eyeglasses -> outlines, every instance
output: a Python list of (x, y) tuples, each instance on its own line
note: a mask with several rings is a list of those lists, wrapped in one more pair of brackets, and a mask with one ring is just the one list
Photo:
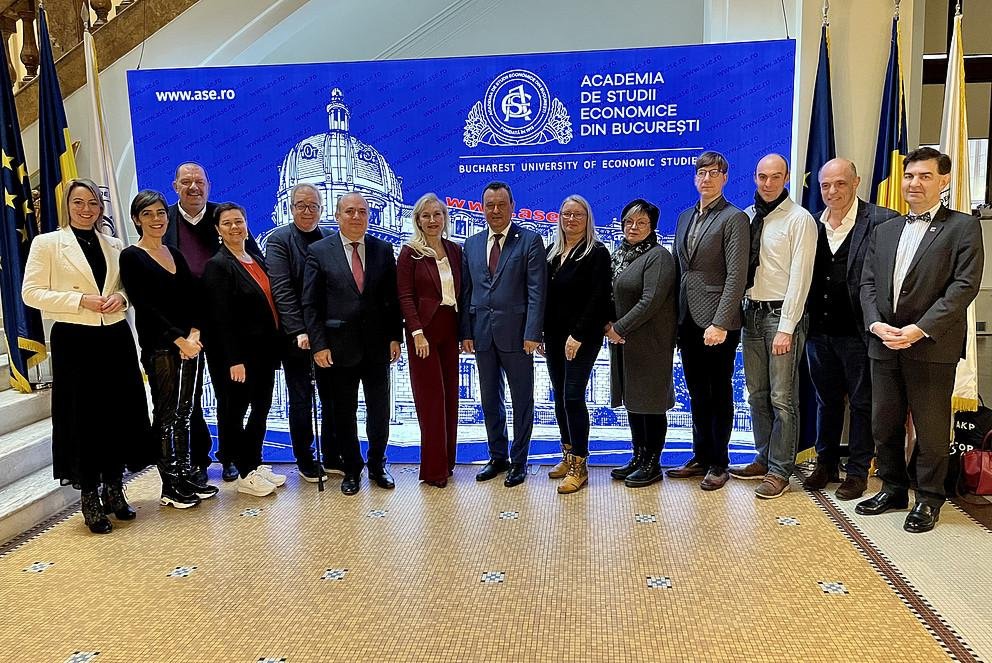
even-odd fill
[(716, 167), (712, 169), (701, 169), (696, 171), (696, 177), (700, 179), (715, 179), (724, 172)]
[(320, 211), (321, 207), (319, 204), (305, 203), (293, 203), (293, 208), (297, 211), (302, 213), (305, 212), (315, 213)]
[(623, 224), (625, 228), (634, 229), (645, 227), (649, 227), (651, 223), (647, 220), (639, 220), (629, 219), (625, 220)]
[(587, 214), (583, 212), (564, 212), (560, 214), (560, 218), (567, 219), (572, 219), (581, 220), (586, 218)]

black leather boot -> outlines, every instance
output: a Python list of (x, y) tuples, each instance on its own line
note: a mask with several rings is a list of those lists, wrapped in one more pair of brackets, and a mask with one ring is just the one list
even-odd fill
[(631, 458), (628, 463), (622, 466), (612, 469), (610, 474), (613, 479), (620, 480), (624, 480), (637, 469), (641, 464), (646, 451), (640, 446), (634, 446)]
[(105, 513), (113, 513), (117, 519), (122, 521), (135, 519), (137, 514), (126, 501), (123, 486), (120, 480), (114, 481), (105, 481), (103, 485), (102, 498)]
[(99, 534), (104, 534), (112, 531), (112, 523), (105, 517), (104, 508), (101, 502), (100, 497), (96, 489), (83, 490), (81, 494), (81, 506), (85, 523), (92, 533)]
[(661, 450), (651, 450), (644, 453), (640, 464), (635, 471), (628, 475), (625, 480), (626, 487), (644, 487), (662, 480), (663, 474), (660, 464), (660, 460)]

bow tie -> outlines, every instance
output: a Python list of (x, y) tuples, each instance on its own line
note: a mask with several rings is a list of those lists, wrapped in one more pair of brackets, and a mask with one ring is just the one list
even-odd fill
[(930, 212), (926, 212), (919, 215), (915, 215), (911, 213), (907, 215), (907, 223), (911, 224), (916, 222), (920, 222), (925, 224), (931, 222), (931, 216)]

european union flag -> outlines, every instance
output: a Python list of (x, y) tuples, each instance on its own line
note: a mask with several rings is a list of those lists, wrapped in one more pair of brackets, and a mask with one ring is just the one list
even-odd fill
[(804, 184), (802, 196), (802, 205), (816, 217), (823, 211), (824, 207), (818, 184), (818, 174), (823, 165), (836, 156), (830, 81), (829, 44), (828, 26), (825, 21), (821, 29), (821, 38), (817, 72), (815, 82), (811, 114)]
[(43, 233), (56, 230), (66, 186), (70, 180), (77, 177), (77, 170), (60, 88), (51, 47), (45, 9), (39, 6), (39, 39), (40, 61), (39, 102), (40, 166), (40, 227)]
[(31, 241), (39, 233), (32, 207), (32, 200), (10, 77), (6, 57), (6, 49), (1, 49), (0, 62), (0, 155), (2, 159), (0, 178), (3, 189), (2, 211), (0, 215), (0, 301), (2, 305), (4, 331), (9, 357), (10, 381), (13, 388), (26, 393), (33, 390), (27, 378), (28, 369), (44, 360), (47, 355), (40, 311), (24, 306), (21, 296), (23, 273)]
[(898, 14), (893, 18), (890, 53), (883, 88), (880, 118), (871, 189), (872, 203), (905, 213), (908, 209), (901, 192), (901, 182), (903, 174), (903, 159), (908, 152), (908, 145), (898, 41)]

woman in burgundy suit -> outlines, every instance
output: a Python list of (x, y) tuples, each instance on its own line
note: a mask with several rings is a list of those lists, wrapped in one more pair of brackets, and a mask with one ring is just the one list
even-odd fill
[(448, 210), (435, 194), (429, 193), (421, 197), (413, 207), (414, 229), (412, 237), (400, 250), (397, 266), (398, 290), (401, 310), (405, 323), (411, 382), (421, 430), (421, 460), (420, 479), (429, 485), (444, 488), (455, 464), (458, 410), (458, 315), (457, 304), (460, 292), (462, 251), (459, 246), (445, 238), (448, 230)]

